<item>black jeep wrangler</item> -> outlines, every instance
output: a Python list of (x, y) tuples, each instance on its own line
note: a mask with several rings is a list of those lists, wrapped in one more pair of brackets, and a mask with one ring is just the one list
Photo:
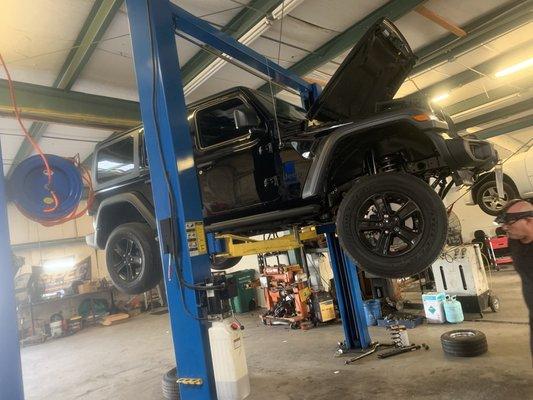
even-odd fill
[[(238, 87), (189, 105), (188, 116), (203, 204), (204, 220), (207, 232), (236, 232), (250, 234), (283, 230), (291, 227), (336, 222), (338, 236), (343, 247), (362, 269), (384, 277), (404, 277), (420, 272), (432, 263), (443, 247), (447, 232), (447, 215), (441, 199), (453, 184), (472, 183), (479, 172), (489, 170), (497, 160), (497, 155), (489, 142), (463, 139), (452, 133), (443, 116), (438, 116), (427, 106), (392, 98), (415, 62), (415, 57), (401, 33), (387, 20), (376, 23), (350, 53), (308, 112), (259, 91)], [(111, 279), (118, 288), (129, 293), (138, 293), (150, 289), (161, 280), (161, 272), (148, 164), (143, 141), (143, 129), (139, 127), (112, 137), (96, 146), (92, 176), (95, 180), (96, 201), (93, 209), (95, 232), (87, 242), (106, 251), (107, 264)], [(239, 259), (216, 260), (213, 267), (222, 270), (233, 266)]]

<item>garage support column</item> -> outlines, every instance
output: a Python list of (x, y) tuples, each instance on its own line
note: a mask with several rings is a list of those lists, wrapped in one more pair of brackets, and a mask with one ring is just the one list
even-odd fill
[(16, 311), (12, 259), (7, 213), (7, 202), (3, 167), (2, 152), (0, 146), (0, 259), (2, 260), (0, 266), (0, 294), (1, 298), (0, 305), (0, 399), (23, 400), (24, 397), (19, 342)]
[[(150, 171), (152, 189), (158, 228), (160, 247), (178, 377), (183, 380), (179, 384), (181, 400), (199, 399), (206, 400), (216, 399), (215, 388), (206, 317), (200, 310), (201, 296), (191, 285), (205, 284), (205, 280), (210, 277), (210, 262), (206, 252), (203, 228), (202, 204), (193, 156), (193, 149), (187, 118), (176, 44), (173, 19), (169, 0), (126, 0), (132, 40), (135, 68)], [(194, 248), (188, 238), (196, 244)]]

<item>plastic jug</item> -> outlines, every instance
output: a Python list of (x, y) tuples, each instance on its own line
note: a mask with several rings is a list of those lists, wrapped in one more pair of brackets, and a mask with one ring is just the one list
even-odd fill
[(250, 393), (250, 385), (241, 329), (227, 320), (213, 322), (208, 331), (211, 348), (213, 366), (217, 395), (218, 400), (241, 400), (247, 397)]
[(464, 321), (464, 316), (461, 303), (457, 299), (456, 301), (456, 296), (447, 296), (444, 302), (444, 309), (447, 322), (452, 323), (459, 323)]

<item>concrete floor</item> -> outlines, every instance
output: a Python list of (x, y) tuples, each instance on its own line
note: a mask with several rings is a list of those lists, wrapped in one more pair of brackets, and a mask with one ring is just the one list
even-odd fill
[[(494, 277), (494, 290), (501, 298), (501, 312), (497, 314), (487, 313), (483, 322), (465, 322), (460, 326), (479, 329), (486, 333), (489, 344), (489, 353), (473, 359), (449, 358), (442, 353), (439, 337), (442, 333), (455, 327), (448, 325), (424, 325), (409, 331), (411, 342), (430, 344), (430, 351), (421, 350), (384, 360), (369, 357), (349, 366), (344, 366), (344, 360), (333, 356), (337, 341), (343, 338), (340, 324), (305, 331), (295, 331), (279, 327), (266, 327), (258, 323), (257, 314), (249, 314), (240, 319), (246, 325), (245, 340), (252, 391), (249, 400), (296, 399), (401, 399), (440, 400), (533, 399), (533, 372), (529, 350), (529, 328), (527, 324), (527, 311), (521, 296), (518, 276), (513, 270), (498, 272)], [(101, 400), (108, 399), (127, 400), (161, 399), (160, 388), (161, 375), (173, 366), (173, 354), (167, 316), (143, 315), (121, 325), (88, 329), (73, 336), (22, 349), (26, 399), (84, 399)], [(373, 340), (387, 340), (386, 330), (372, 326), (370, 330)]]

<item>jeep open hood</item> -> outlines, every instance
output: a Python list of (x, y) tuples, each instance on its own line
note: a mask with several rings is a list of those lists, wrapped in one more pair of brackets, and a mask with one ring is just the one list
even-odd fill
[(309, 120), (316, 119), (321, 121), (338, 120), (349, 120), (375, 112), (376, 103), (391, 100), (417, 60), (404, 37), (389, 20), (383, 19), (376, 22), (365, 34), (353, 48), (325, 87), (322, 93), (312, 105), (307, 113)]

